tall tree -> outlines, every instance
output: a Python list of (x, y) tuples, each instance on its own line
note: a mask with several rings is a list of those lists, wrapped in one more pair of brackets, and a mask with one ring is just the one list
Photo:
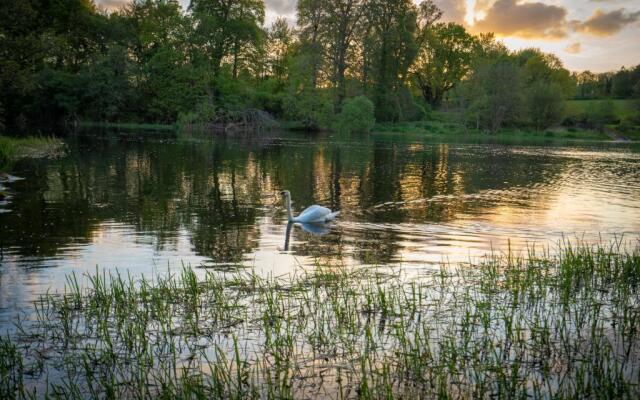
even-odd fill
[(433, 107), (438, 107), (441, 103), (446, 92), (450, 91), (461, 79), (467, 75), (471, 68), (477, 45), (477, 40), (460, 25), (453, 23), (438, 23), (421, 27), (419, 37), (419, 48), (418, 55), (412, 67), (413, 74), (424, 100)]
[(368, 36), (364, 39), (368, 44), (363, 48), (370, 54), (364, 54), (363, 58), (369, 61), (370, 65), (365, 67), (370, 73), (370, 78), (372, 86), (372, 97), (376, 106), (376, 115), (379, 120), (396, 120), (402, 118), (401, 93), (407, 77), (409, 68), (417, 53), (416, 33), (417, 10), (414, 4), (409, 0), (370, 0), (367, 5), (366, 16), (366, 23), (369, 27)]
[(325, 0), (299, 0), (297, 7), (297, 20), (299, 31), (300, 47), (298, 51), (299, 56), (302, 56), (307, 59), (305, 64), (308, 64), (309, 70), (309, 75), (312, 89), (315, 89), (318, 85), (321, 70), (323, 66), (324, 54), (322, 31), (323, 25), (326, 15)]
[(279, 84), (283, 85), (287, 75), (287, 66), (288, 58), (294, 39), (294, 32), (289, 26), (286, 18), (277, 18), (272, 24), (267, 34), (268, 36), (267, 49), (269, 60), (269, 71)]
[(191, 0), (189, 8), (195, 20), (195, 41), (208, 56), (214, 77), (218, 78), (223, 62), (229, 58), (232, 65), (234, 79), (237, 76), (237, 69), (241, 52), (253, 46), (259, 46), (263, 37), (262, 26), (265, 13), (263, 0)]
[(325, 28), (328, 50), (330, 57), (332, 84), (336, 91), (335, 101), (338, 107), (346, 97), (346, 83), (345, 74), (349, 66), (347, 61), (353, 50), (353, 45), (354, 35), (364, 14), (364, 1), (360, 0), (326, 0), (327, 11), (326, 13)]

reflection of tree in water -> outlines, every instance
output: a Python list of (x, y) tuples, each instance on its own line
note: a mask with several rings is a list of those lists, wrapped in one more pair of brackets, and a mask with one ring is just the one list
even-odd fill
[[(52, 256), (69, 243), (90, 243), (107, 222), (126, 223), (145, 235), (152, 236), (157, 249), (174, 249), (183, 230), (189, 232), (194, 251), (217, 262), (237, 262), (256, 248), (260, 234), (256, 222), (263, 214), (262, 207), (272, 204), (275, 191), (286, 187), (294, 193), (294, 209), (298, 212), (305, 206), (317, 203), (344, 210), (344, 219), (370, 223), (407, 223), (444, 222), (455, 220), (461, 213), (476, 212), (496, 206), (503, 198), (470, 198), (466, 195), (542, 184), (552, 179), (563, 167), (562, 160), (482, 148), (464, 147), (453, 150), (448, 145), (392, 144), (365, 139), (350, 143), (306, 142), (273, 142), (247, 150), (243, 145), (224, 141), (169, 144), (150, 141), (141, 143), (91, 140), (79, 140), (67, 158), (51, 162), (30, 161), (18, 166), (28, 178), (16, 192), (11, 213), (0, 215), (0, 220), (6, 228), (0, 234), (4, 246), (13, 245), (21, 255)], [(401, 248), (399, 234), (391, 229), (340, 229), (322, 238), (310, 238), (294, 250), (299, 254), (317, 257), (339, 257), (348, 250), (355, 252), (358, 259), (369, 262), (371, 258), (384, 262), (392, 260)]]

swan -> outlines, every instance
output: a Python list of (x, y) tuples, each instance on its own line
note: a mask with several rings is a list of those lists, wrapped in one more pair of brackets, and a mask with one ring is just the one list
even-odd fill
[(285, 190), (280, 193), (284, 198), (287, 210), (288, 220), (290, 222), (313, 223), (324, 223), (335, 219), (340, 213), (340, 211), (333, 212), (329, 209), (318, 205), (313, 205), (307, 208), (296, 217), (293, 216), (291, 208), (291, 196), (289, 190)]

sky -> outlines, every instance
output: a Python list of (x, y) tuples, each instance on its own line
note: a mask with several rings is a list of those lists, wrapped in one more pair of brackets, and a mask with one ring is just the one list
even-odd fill
[[(472, 33), (492, 32), (510, 48), (515, 50), (530, 47), (537, 47), (544, 51), (556, 54), (564, 63), (567, 68), (574, 71), (589, 70), (593, 72), (608, 71), (640, 64), (640, 0), (434, 0), (444, 12), (443, 20), (461, 23)], [(268, 25), (279, 16), (285, 17), (293, 24), (296, 18), (295, 13), (297, 0), (265, 0), (266, 8), (266, 24)], [(131, 0), (96, 0), (97, 4), (108, 9), (114, 9)], [(185, 9), (190, 0), (179, 0)]]

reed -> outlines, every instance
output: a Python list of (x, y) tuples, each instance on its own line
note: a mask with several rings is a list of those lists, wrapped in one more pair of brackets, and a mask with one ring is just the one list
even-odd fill
[(494, 255), (477, 264), (445, 265), (432, 275), (410, 278), (386, 268), (348, 268), (324, 265), (286, 277), (260, 277), (249, 271), (230, 273), (210, 271), (199, 277), (189, 266), (176, 274), (166, 273), (151, 280), (98, 270), (82, 278), (71, 275), (64, 293), (47, 293), (36, 302), (32, 320), (18, 323), (17, 333), (0, 339), (0, 397), (5, 398), (304, 398), (308, 397), (333, 398), (637, 398), (640, 394), (640, 248), (637, 243), (619, 241), (595, 246), (564, 242), (557, 254), (537, 253)]

